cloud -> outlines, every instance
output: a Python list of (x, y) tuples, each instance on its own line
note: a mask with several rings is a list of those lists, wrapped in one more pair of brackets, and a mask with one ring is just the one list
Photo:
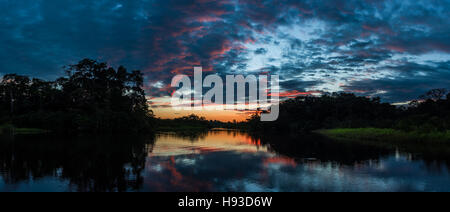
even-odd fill
[(268, 52), (267, 49), (263, 48), (260, 48), (258, 49), (253, 53), (258, 54), (266, 54)]
[[(1, 2), (0, 33), (0, 74), (16, 73), (51, 79), (62, 75), (62, 66), (76, 62), (86, 57), (105, 61), (114, 66), (123, 65), (131, 69), (139, 69), (145, 72), (148, 94), (154, 96), (168, 96), (172, 90), (166, 86), (175, 74), (192, 74), (194, 66), (203, 66), (205, 71), (222, 75), (233, 73), (245, 74), (267, 73), (280, 75), (283, 92), (303, 92), (321, 90), (328, 92), (354, 90), (372, 90), (361, 95), (376, 94), (377, 87), (392, 86), (384, 95), (391, 101), (402, 100), (416, 96), (426, 88), (446, 84), (448, 80), (445, 63), (450, 59), (450, 13), (450, 1), (402, 0), (363, 1), (351, 0), (282, 0), (276, 1), (262, 0), (226, 0), (222, 1), (204, 0), (129, 1), (121, 0), (102, 0), (93, 2), (88, 0), (42, 1), (9, 0)], [(158, 87), (149, 86), (158, 82), (166, 85)], [(427, 84), (422, 87), (411, 84)]]
[(432, 89), (439, 88), (443, 88), (450, 89), (450, 62), (444, 62), (442, 63), (436, 63), (428, 66), (411, 63), (409, 63), (389, 68), (395, 69), (402, 73), (399, 77), (390, 79), (381, 79), (361, 81), (354, 82), (346, 86), (342, 86), (349, 92), (356, 92), (361, 91), (365, 95), (382, 97), (384, 101), (392, 103), (401, 102), (417, 99), (421, 95)]

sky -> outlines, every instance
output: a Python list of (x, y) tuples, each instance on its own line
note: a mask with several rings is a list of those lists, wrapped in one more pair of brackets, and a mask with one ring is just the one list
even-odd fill
[[(192, 75), (194, 66), (202, 66), (205, 72), (222, 76), (229, 74), (275, 74), (280, 76), (281, 96), (287, 98), (319, 92), (353, 92), (359, 95), (371, 97), (379, 96), (386, 102), (397, 104), (405, 103), (434, 88), (450, 88), (450, 0), (231, 0), (34, 0), (0, 0), (0, 75), (15, 73), (51, 80), (63, 76), (63, 66), (88, 58), (106, 62), (114, 67), (122, 65), (131, 70), (141, 70), (145, 75), (145, 86), (151, 106), (158, 117), (169, 118), (185, 115), (191, 111), (175, 112), (170, 107), (170, 97), (174, 89), (170, 87), (171, 80), (177, 74)], [(200, 115), (224, 121), (245, 119), (248, 113), (236, 111), (195, 111)]]

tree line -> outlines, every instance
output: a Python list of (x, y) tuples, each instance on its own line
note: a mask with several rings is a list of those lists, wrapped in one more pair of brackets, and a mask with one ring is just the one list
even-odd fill
[(214, 120), (208, 120), (204, 117), (199, 116), (195, 114), (184, 116), (179, 118), (171, 119), (156, 119), (157, 129), (161, 131), (175, 131), (179, 132), (182, 131), (193, 132), (198, 133), (198, 131), (203, 131), (213, 129), (245, 129), (246, 123), (242, 122), (233, 121), (225, 122)]
[(245, 122), (232, 122), (226, 123), (215, 121), (209, 121), (202, 117), (192, 115), (172, 120), (156, 119), (149, 107), (143, 87), (143, 74), (139, 71), (128, 71), (122, 66), (116, 69), (95, 60), (85, 59), (76, 64), (65, 67), (65, 76), (52, 81), (48, 81), (15, 74), (4, 75), (0, 82), (0, 123), (8, 123), (20, 128), (37, 128), (49, 130), (55, 132), (87, 132), (102, 133), (133, 132), (148, 132), (159, 129), (166, 130), (178, 129), (188, 131), (200, 129), (222, 128), (245, 129), (254, 132), (274, 133), (299, 132), (309, 132), (320, 129), (343, 128), (361, 128), (368, 127), (400, 129), (406, 131), (413, 131), (430, 132), (450, 130), (450, 93), (444, 89), (434, 89), (414, 101), (408, 106), (397, 107), (388, 103), (383, 103), (379, 97), (373, 98), (363, 97), (348, 93), (335, 93), (318, 96), (304, 96), (284, 101), (280, 104), (280, 118), (274, 122), (260, 122), (260, 117), (257, 113)]
[(0, 123), (8, 123), (20, 128), (39, 128), (59, 132), (83, 131), (90, 132), (112, 132), (147, 131), (152, 129), (153, 123), (153, 112), (149, 109), (143, 86), (143, 74), (139, 71), (127, 71), (123, 66), (116, 69), (108, 67), (106, 63), (101, 63), (93, 60), (85, 59), (76, 64), (65, 67), (65, 76), (52, 81), (48, 81), (15, 74), (4, 75), (0, 83)]
[(344, 128), (363, 128), (367, 127), (384, 128), (392, 128), (407, 131), (433, 132), (450, 130), (450, 94), (444, 89), (434, 89), (423, 95), (417, 100), (412, 101), (408, 106), (395, 106), (388, 103), (383, 103), (379, 97), (373, 98), (361, 97), (354, 94), (346, 93), (339, 93), (327, 94), (320, 96), (305, 96), (299, 97), (285, 101), (280, 104), (280, 116), (278, 120), (274, 122), (260, 122), (258, 113), (248, 119), (247, 126), (250, 131), (257, 132), (270, 132), (274, 133), (299, 132), (309, 132), (321, 129)]

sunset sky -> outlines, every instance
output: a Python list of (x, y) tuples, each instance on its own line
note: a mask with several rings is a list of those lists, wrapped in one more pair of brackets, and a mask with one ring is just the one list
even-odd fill
[[(122, 65), (130, 69), (142, 70), (145, 74), (145, 86), (152, 108), (158, 117), (170, 118), (189, 114), (193, 111), (174, 112), (170, 107), (171, 79), (177, 74), (192, 75), (194, 66), (201, 66), (209, 74), (275, 74), (280, 75), (281, 96), (286, 98), (318, 92), (353, 92), (362, 96), (379, 96), (386, 102), (401, 104), (413, 99), (432, 88), (450, 88), (450, 0), (399, 0), (395, 1), (371, 0), (275, 0), (269, 1), (245, 0), (71, 0), (2, 0), (0, 10), (0, 74), (17, 73), (47, 79), (54, 79), (64, 75), (62, 67), (68, 64), (73, 64), (86, 57), (107, 62), (114, 67)], [(224, 121), (245, 119), (249, 113), (234, 111), (195, 111), (200, 115)]]

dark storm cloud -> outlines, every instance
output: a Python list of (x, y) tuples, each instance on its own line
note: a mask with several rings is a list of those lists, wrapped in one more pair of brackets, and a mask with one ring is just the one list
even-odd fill
[[(193, 66), (201, 65), (207, 71), (221, 74), (232, 73), (246, 73), (256, 66), (263, 73), (280, 74), (283, 81), (281, 88), (300, 91), (338, 81), (348, 82), (341, 88), (353, 90), (365, 87), (373, 90), (390, 87), (388, 98), (402, 100), (417, 95), (425, 89), (443, 85), (448, 81), (446, 62), (450, 53), (450, 0), (378, 0), (303, 0), (220, 0), (167, 0), (163, 1), (147, 0), (38, 0), (34, 1), (18, 0), (4, 0), (0, 4), (0, 74), (17, 73), (47, 78), (55, 78), (62, 75), (61, 67), (87, 57), (108, 62), (113, 66), (124, 65), (132, 69), (139, 69), (145, 72), (149, 94), (155, 96), (166, 96), (173, 90), (167, 86), (175, 74), (192, 74)], [(257, 56), (265, 58), (265, 64), (256, 64), (252, 59)], [(424, 54), (435, 54), (426, 58), (432, 61), (418, 61)], [(424, 85), (419, 88), (411, 88), (413, 83)], [(412, 93), (402, 92), (405, 87), (409, 87)], [(349, 85), (347, 78), (354, 78)], [(282, 52), (273, 51), (274, 47)], [(384, 72), (392, 75), (388, 78)], [(371, 75), (356, 78), (361, 75)]]
[[(395, 79), (386, 79), (370, 80), (355, 82), (345, 87), (347, 91), (360, 92), (364, 93), (366, 95), (382, 96), (385, 101), (392, 103), (412, 100), (419, 98), (420, 95), (425, 93), (431, 89), (440, 88), (450, 89), (450, 62), (444, 62), (426, 66), (428, 65), (422, 65), (411, 63), (406, 64), (396, 67), (390, 67), (398, 70), (401, 74), (401, 76)], [(385, 93), (377, 94), (380, 91), (385, 91)]]
[(267, 53), (267, 49), (263, 48), (260, 48), (256, 50), (255, 53), (256, 54), (266, 54)]
[(280, 86), (285, 89), (288, 90), (299, 90), (303, 92), (306, 90), (304, 90), (300, 89), (314, 86), (324, 82), (318, 81), (302, 81), (294, 79), (290, 80), (289, 80), (280, 82)]

